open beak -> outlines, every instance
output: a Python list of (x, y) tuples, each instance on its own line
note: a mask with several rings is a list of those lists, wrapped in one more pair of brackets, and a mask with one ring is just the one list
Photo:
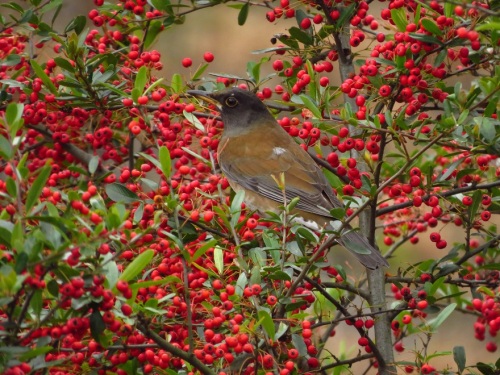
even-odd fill
[(189, 90), (185, 93), (194, 97), (198, 98), (207, 102), (213, 104), (218, 107), (220, 107), (220, 103), (212, 96), (212, 94), (202, 90)]

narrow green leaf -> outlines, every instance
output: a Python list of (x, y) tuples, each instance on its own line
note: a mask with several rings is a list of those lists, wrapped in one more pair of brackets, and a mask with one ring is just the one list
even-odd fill
[(175, 73), (172, 77), (171, 87), (174, 93), (180, 93), (182, 90), (183, 86), (182, 81), (182, 77), (177, 73)]
[[(416, 33), (409, 33), (409, 37), (410, 36), (414, 39), (425, 42), (430, 44), (434, 44), (443, 45), (443, 44), (440, 40), (433, 36)], [(398, 8), (401, 9), (403, 8)]]
[(317, 119), (321, 119), (322, 117), (321, 111), (320, 110), (317, 106), (308, 96), (303, 94), (304, 95), (300, 95), (300, 97), (305, 105)]
[(9, 161), (12, 157), (14, 153), (14, 151), (11, 144), (4, 136), (0, 135), (0, 157), (5, 161)]
[(438, 315), (437, 317), (428, 322), (428, 324), (432, 332), (433, 332), (450, 316), (455, 309), (457, 305), (456, 303), (452, 303), (444, 308)]
[(192, 113), (184, 110), (183, 113), (184, 117), (199, 130), (205, 133), (205, 128), (203, 125), (196, 116)]
[(4, 66), (14, 66), (20, 63), (21, 62), (21, 58), (19, 55), (15, 54), (10, 54), (12, 55), (7, 55), (7, 57), (2, 61), (1, 65)]
[(90, 322), (90, 329), (92, 337), (98, 342), (101, 342), (101, 338), (106, 326), (102, 317), (98, 309), (94, 309), (91, 315), (89, 320)]
[(406, 10), (403, 8), (393, 8), (395, 9), (391, 9), (391, 18), (395, 24), (399, 31), (400, 31), (404, 32), (408, 23), (406, 14)]
[(445, 181), (457, 168), (462, 162), (463, 162), (464, 158), (460, 158), (448, 166), (445, 172), (436, 179), (437, 182)]
[(318, 239), (317, 237), (312, 231), (305, 227), (298, 227), (296, 231), (296, 234), (310, 242), (314, 243), (318, 241)]
[(162, 11), (167, 11), (169, 14), (169, 8), (171, 8), (171, 4), (169, 0), (150, 0), (151, 5), (156, 9)]
[(306, 32), (296, 27), (291, 27), (289, 30), (290, 36), (300, 42), (307, 46), (311, 45), (313, 42), (313, 38)]
[(99, 156), (95, 155), (93, 156), (92, 156), (88, 164), (88, 170), (90, 174), (94, 174), (96, 171), (99, 165), (99, 160), (100, 162)]
[(66, 34), (73, 30), (74, 30), (77, 35), (78, 35), (82, 32), (85, 27), (86, 23), (86, 17), (82, 15), (81, 15), (72, 19), (68, 24), (65, 29)]
[(67, 60), (61, 57), (55, 57), (54, 60), (57, 66), (72, 73), (76, 70), (75, 69), (71, 63)]
[(135, 202), (140, 200), (138, 196), (124, 185), (117, 183), (106, 184), (105, 189), (106, 193), (111, 200), (115, 202), (119, 202), (130, 203)]
[(238, 25), (240, 25), (240, 26), (244, 25), (247, 19), (249, 13), (250, 3), (248, 2), (242, 6), (238, 15)]
[(148, 249), (135, 258), (126, 268), (123, 272), (119, 279), (125, 281), (129, 281), (133, 279), (142, 272), (152, 259), (154, 255), (154, 251), (152, 249)]
[(44, 355), (48, 353), (53, 350), (53, 346), (40, 346), (42, 347), (38, 347), (31, 349), (26, 353), (22, 354), (19, 358), (20, 361), (27, 362), (32, 359), (36, 357)]
[(341, 14), (339, 18), (336, 22), (337, 25), (344, 25), (348, 19), (349, 21), (357, 8), (357, 3), (353, 3), (346, 7), (341, 7)]
[(41, 194), (42, 190), (45, 186), (49, 176), (51, 172), (51, 166), (46, 164), (41, 170), (28, 192), (26, 200), (26, 212), (29, 213), (35, 204)]
[(148, 71), (146, 67), (142, 66), (138, 71), (136, 75), (134, 85), (134, 89), (141, 95), (144, 91), (145, 86), (147, 82), (147, 77)]
[(8, 126), (11, 127), (21, 120), (24, 108), (24, 104), (20, 103), (15, 103), (13, 102), (8, 104), (5, 114), (5, 118)]
[(292, 342), (294, 347), (299, 351), (299, 355), (304, 356), (308, 355), (307, 351), (307, 347), (302, 336), (297, 334), (292, 334)]
[(428, 31), (434, 35), (438, 36), (442, 36), (442, 30), (440, 29), (439, 28), (436, 23), (435, 23), (431, 20), (427, 18), (423, 18), (421, 21), (421, 23), (424, 29)]
[(476, 27), (475, 28), (476, 31), (487, 31), (500, 30), (500, 22), (486, 22), (488, 23), (483, 23), (479, 25)]
[(235, 195), (233, 198), (230, 209), (231, 217), (231, 224), (233, 228), (237, 225), (241, 212), (241, 206), (244, 200), (245, 195), (245, 191), (243, 190), (239, 190)]
[(218, 241), (215, 239), (211, 239), (211, 240), (207, 242), (196, 250), (191, 259), (192, 262), (194, 262), (198, 259), (210, 249), (216, 245)]
[(162, 145), (159, 149), (159, 160), (161, 168), (161, 170), (164, 176), (167, 180), (170, 178), (171, 172), (171, 159), (169, 151), (167, 147)]
[(163, 24), (161, 20), (154, 20), (150, 22), (148, 30), (144, 44), (145, 49), (149, 49), (153, 43), (154, 43), (161, 31), (163, 26)]
[(220, 246), (216, 246), (214, 250), (214, 260), (215, 266), (219, 273), (220, 274), (222, 274), (224, 271), (223, 251)]
[(334, 219), (342, 220), (341, 221), (345, 219), (346, 215), (346, 211), (345, 208), (339, 207), (331, 210), (330, 211), (330, 216), (331, 214)]
[(475, 191), (472, 197), (473, 201), (471, 205), (470, 207), (469, 205), (469, 216), (472, 221), (476, 215), (478, 210), (481, 203), (482, 195), (483, 194), (482, 191), (478, 190), (479, 191)]
[(57, 94), (57, 89), (48, 76), (41, 67), (35, 60), (30, 60), (30, 63), (36, 76), (41, 79), (45, 86), (51, 93), (56, 94)]
[(206, 64), (202, 64), (196, 71), (193, 75), (191, 79), (194, 81), (198, 80), (203, 74), (209, 65), (207, 62)]
[(263, 310), (259, 310), (258, 312), (259, 322), (262, 326), (270, 339), (274, 340), (275, 334), (275, 328), (273, 320), (271, 316), (267, 311)]
[(454, 360), (457, 365), (460, 374), (464, 371), (466, 363), (466, 355), (465, 350), (463, 346), (455, 346), (453, 349), (453, 356)]
[(241, 296), (243, 295), (243, 292), (246, 286), (247, 286), (248, 280), (246, 274), (243, 272), (241, 272), (236, 283), (236, 289), (235, 291), (236, 295)]

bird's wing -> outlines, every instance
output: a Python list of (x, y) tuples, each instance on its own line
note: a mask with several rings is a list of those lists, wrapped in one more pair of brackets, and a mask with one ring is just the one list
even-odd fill
[[(255, 147), (250, 147), (243, 137), (222, 139), (219, 149), (219, 162), (222, 170), (228, 179), (247, 189), (272, 200), (280, 204), (284, 204), (284, 192), (287, 203), (297, 196), (299, 200), (296, 209), (330, 218), (329, 212), (332, 208), (341, 206), (321, 170), (314, 161), (283, 129), (279, 128), (272, 130), (268, 128), (266, 133), (251, 142)], [(282, 176), (284, 176), (285, 192), (280, 187)], [(272, 134), (268, 132), (278, 132), (278, 134)]]

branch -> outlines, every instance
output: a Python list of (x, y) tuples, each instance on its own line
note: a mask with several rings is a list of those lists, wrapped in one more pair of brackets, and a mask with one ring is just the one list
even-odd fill
[[(452, 189), (445, 192), (439, 193), (428, 194), (423, 197), (424, 201), (434, 195), (442, 198), (452, 196), (461, 193), (478, 190), (489, 189), (500, 186), (500, 180), (494, 182), (476, 185), (474, 184), (468, 186)], [(382, 208), (376, 211), (376, 217), (396, 211), (400, 209), (413, 206), (413, 201), (408, 201), (406, 202)]]
[[(76, 146), (70, 143), (61, 143), (62, 148), (66, 151), (72, 155), (77, 159), (80, 160), (83, 165), (88, 166), (93, 156), (90, 154), (82, 150)], [(45, 128), (39, 125), (26, 125), (27, 127), (35, 130), (42, 134), (47, 139), (53, 140), (52, 136), (52, 132)], [(103, 166), (99, 163), (97, 170), (104, 174), (109, 172), (107, 168)]]
[(357, 362), (360, 362), (369, 359), (374, 358), (374, 354), (362, 354), (364, 355), (359, 355), (353, 358), (345, 360), (337, 360), (334, 363), (321, 367), (320, 371), (328, 370), (339, 366), (348, 365), (349, 367), (353, 364)]
[(207, 375), (215, 375), (215, 373), (208, 367), (195, 357), (192, 353), (188, 353), (166, 341), (161, 337), (157, 334), (149, 329), (148, 323), (143, 316), (139, 315), (138, 318), (137, 328), (147, 337), (155, 342), (158, 346), (164, 350), (169, 352), (187, 362), (191, 364), (195, 368), (202, 374)]
[[(304, 279), (308, 282), (312, 284), (316, 289), (322, 293), (325, 298), (330, 302), (346, 317), (353, 318), (349, 313), (347, 309), (328, 293), (326, 291), (321, 285), (314, 280), (306, 276)], [(385, 366), (385, 360), (381, 353), (376, 345), (363, 328), (359, 328), (354, 325), (352, 326), (357, 330), (361, 337), (366, 337), (368, 341), (368, 344), (377, 360), (380, 366)]]

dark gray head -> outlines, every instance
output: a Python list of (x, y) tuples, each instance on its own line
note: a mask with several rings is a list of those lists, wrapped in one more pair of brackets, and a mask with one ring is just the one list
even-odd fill
[(229, 89), (211, 93), (206, 93), (202, 91), (188, 91), (189, 94), (204, 98), (211, 102), (216, 101), (218, 106), (221, 110), (221, 115), (227, 132), (237, 128), (241, 131), (246, 128), (249, 128), (256, 124), (265, 120), (275, 122), (275, 120), (263, 102), (252, 92), (238, 88), (231, 88)]

